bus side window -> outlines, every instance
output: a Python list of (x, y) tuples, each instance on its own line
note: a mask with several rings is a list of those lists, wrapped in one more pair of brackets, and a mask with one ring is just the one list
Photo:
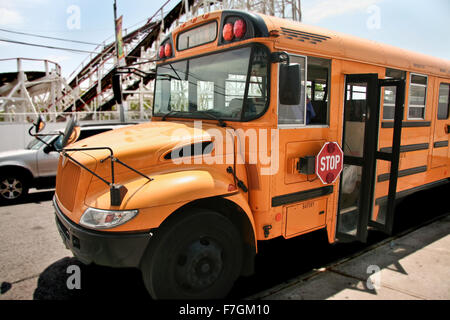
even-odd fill
[(440, 84), (439, 96), (438, 113), (438, 120), (446, 120), (449, 118), (450, 102), (450, 84), (447, 84), (444, 83)]
[(410, 88), (409, 99), (408, 120), (425, 120), (425, 111), (427, 102), (427, 98), (428, 76), (411, 73), (410, 76)]
[[(305, 106), (306, 99), (305, 96), (306, 63), (306, 58), (299, 56), (290, 56), (290, 64), (297, 64), (300, 66), (301, 78), (300, 103), (297, 105), (284, 105), (279, 102), (278, 117), (278, 123), (281, 125), (292, 125), (305, 126), (305, 116), (304, 118), (306, 104)], [(280, 90), (284, 90), (281, 87)]]
[(331, 69), (331, 60), (312, 57), (308, 57), (307, 70), (307, 97), (310, 101), (311, 105), (306, 107), (309, 113), (307, 117), (307, 125), (327, 125), (329, 117), (329, 100)]
[[(396, 93), (396, 87), (384, 87), (383, 114), (383, 120), (394, 120), (395, 111)], [(385, 79), (403, 80), (407, 79), (406, 78), (406, 71), (399, 70), (387, 68), (386, 73)]]

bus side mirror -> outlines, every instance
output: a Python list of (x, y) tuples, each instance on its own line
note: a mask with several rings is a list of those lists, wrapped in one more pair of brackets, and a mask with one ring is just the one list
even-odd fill
[(68, 145), (74, 142), (79, 138), (80, 132), (80, 128), (77, 121), (76, 116), (72, 116), (69, 121), (67, 125), (62, 139), (61, 146), (61, 150), (65, 148)]
[(301, 87), (301, 69), (299, 64), (294, 64), (290, 65), (284, 64), (280, 64), (279, 87), (279, 95), (280, 103), (284, 105), (300, 105)]
[(42, 115), (39, 115), (37, 120), (36, 123), (33, 124), (35, 128), (35, 134), (37, 134), (43, 131), (46, 125), (41, 116)]

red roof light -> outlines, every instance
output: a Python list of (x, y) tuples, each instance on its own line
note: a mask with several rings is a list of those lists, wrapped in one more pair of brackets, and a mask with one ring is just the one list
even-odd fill
[(165, 46), (161, 46), (159, 49), (159, 58), (161, 59), (165, 58)]
[(223, 29), (223, 37), (225, 41), (232, 41), (234, 37), (233, 27), (234, 29), (234, 27), (232, 23), (226, 23)]
[(234, 30), (234, 34), (237, 39), (240, 39), (244, 37), (246, 33), (246, 24), (244, 20), (240, 19), (235, 22), (233, 32)]
[(166, 57), (171, 57), (172, 55), (172, 48), (170, 44), (166, 44), (164, 47), (165, 58)]

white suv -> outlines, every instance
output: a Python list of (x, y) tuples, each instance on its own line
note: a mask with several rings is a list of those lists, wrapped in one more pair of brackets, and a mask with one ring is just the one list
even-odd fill
[[(62, 136), (44, 136), (42, 139), (50, 145), (49, 147), (39, 140), (34, 140), (30, 142), (26, 149), (4, 152), (0, 152), (0, 203), (5, 204), (13, 204), (26, 197), (30, 188), (42, 189), (53, 188), (56, 182), (56, 176), (59, 154), (54, 146), (58, 146), (62, 141)], [(131, 123), (105, 124), (82, 125), (80, 128), (80, 135), (78, 140), (82, 140), (91, 136), (132, 124)]]

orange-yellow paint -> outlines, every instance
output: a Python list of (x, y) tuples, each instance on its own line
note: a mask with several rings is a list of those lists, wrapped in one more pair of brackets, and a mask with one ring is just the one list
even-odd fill
[[(327, 228), (329, 242), (334, 242), (338, 201), (339, 179), (334, 183), (334, 192), (328, 196), (278, 207), (272, 207), (272, 197), (323, 187), (322, 183), (313, 176), (302, 176), (293, 169), (300, 156), (317, 154), (323, 144), (328, 141), (342, 142), (343, 108), (346, 74), (376, 73), (380, 79), (385, 78), (386, 67), (407, 71), (407, 92), (404, 119), (407, 119), (409, 84), (409, 76), (411, 72), (428, 75), (427, 102), (425, 120), (431, 122), (431, 127), (403, 129), (402, 145), (429, 143), (430, 149), (403, 154), (401, 159), (400, 170), (427, 165), (428, 171), (398, 179), (398, 191), (412, 188), (449, 177), (449, 148), (433, 148), (434, 142), (448, 140), (448, 134), (444, 128), (450, 124), (449, 120), (436, 120), (439, 83), (450, 83), (450, 62), (322, 29), (268, 16), (262, 16), (271, 35), (281, 35), (281, 27), (327, 36), (331, 38), (319, 44), (303, 43), (283, 36), (251, 39), (217, 47), (217, 41), (179, 52), (175, 48), (178, 34), (182, 31), (215, 19), (220, 27), (221, 12), (212, 12), (189, 21), (173, 31), (174, 57), (167, 61), (172, 61), (255, 42), (266, 45), (271, 52), (284, 51), (295, 54), (331, 59), (331, 86), (329, 94), (329, 125), (320, 127), (308, 127), (297, 129), (281, 129), (279, 135), (279, 172), (271, 176), (259, 175), (262, 164), (237, 164), (237, 175), (249, 188), (248, 194), (228, 187), (236, 182), (226, 171), (228, 164), (188, 164), (181, 166), (164, 159), (164, 155), (180, 142), (211, 141), (205, 130), (199, 132), (194, 129), (192, 120), (180, 119), (162, 122), (155, 116), (150, 123), (120, 129), (84, 140), (72, 147), (87, 147), (110, 146), (121, 160), (155, 179), (151, 182), (120, 166), (116, 166), (116, 182), (127, 186), (128, 192), (120, 209), (140, 209), (140, 214), (128, 223), (108, 231), (136, 232), (158, 227), (170, 214), (184, 205), (199, 199), (221, 196), (233, 202), (242, 209), (252, 225), (256, 240), (266, 240), (281, 236), (287, 238), (322, 228)], [(77, 224), (87, 206), (110, 210), (108, 187), (90, 174), (82, 170), (76, 180), (76, 185), (70, 185), (72, 181), (59, 181), (56, 192), (58, 201), (64, 214)], [(226, 122), (237, 129), (277, 129), (278, 79), (278, 64), (271, 64), (271, 89), (270, 104), (266, 113), (259, 119), (249, 122)], [(110, 179), (109, 162), (99, 163), (109, 155), (103, 151), (85, 151), (71, 154), (79, 161), (93, 168), (103, 177)], [(392, 146), (392, 129), (382, 128), (380, 119), (379, 148)], [(376, 183), (375, 199), (388, 195), (388, 182)], [(225, 128), (219, 128), (214, 120), (202, 120), (204, 128), (220, 129), (226, 137)], [(376, 176), (390, 171), (386, 164), (378, 161)], [(64, 176), (67, 164), (60, 161), (58, 176)], [(272, 225), (270, 234), (267, 239), (262, 228), (267, 225)], [(187, 131), (188, 136), (176, 135), (179, 129)], [(249, 157), (247, 144), (245, 159)]]

